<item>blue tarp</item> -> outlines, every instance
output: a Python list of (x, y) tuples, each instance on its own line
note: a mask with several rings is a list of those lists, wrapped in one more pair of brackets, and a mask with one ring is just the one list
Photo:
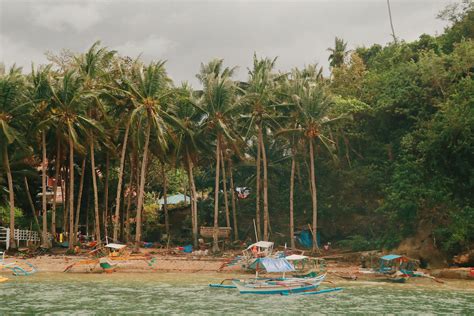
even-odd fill
[[(298, 242), (305, 248), (311, 248), (312, 246), (312, 233), (308, 230), (303, 230), (300, 232), (295, 234), (295, 237)], [(320, 246), (320, 235), (318, 231), (317, 235), (317, 239), (318, 247)]]
[(295, 269), (293, 265), (287, 260), (283, 258), (273, 259), (275, 258), (257, 258), (250, 266), (250, 268), (255, 269), (260, 268), (263, 266), (267, 272), (290, 272), (295, 271)]
[(380, 258), (383, 260), (389, 261), (392, 260), (397, 259), (403, 256), (399, 255), (393, 254), (390, 254), (382, 257)]

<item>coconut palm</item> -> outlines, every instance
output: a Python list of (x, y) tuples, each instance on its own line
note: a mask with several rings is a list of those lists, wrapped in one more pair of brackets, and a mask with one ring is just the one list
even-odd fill
[(276, 59), (259, 59), (254, 54), (253, 64), (253, 68), (249, 70), (249, 79), (245, 89), (245, 95), (242, 102), (247, 105), (249, 129), (255, 129), (257, 133), (256, 182), (256, 213), (257, 231), (260, 238), (260, 228), (260, 159), (262, 160), (263, 168), (263, 236), (264, 240), (268, 240), (269, 234), (268, 188), (268, 165), (264, 138), (264, 134), (268, 129), (277, 126), (276, 119), (277, 114), (275, 110), (276, 100), (276, 95), (275, 95), (277, 83), (282, 76), (272, 72), (275, 65)]
[(134, 109), (131, 114), (131, 120), (144, 128), (144, 135), (143, 154), (140, 173), (137, 207), (136, 226), (136, 233), (135, 240), (137, 247), (141, 241), (142, 227), (142, 216), (141, 216), (146, 178), (146, 172), (148, 160), (150, 140), (153, 132), (154, 143), (162, 152), (166, 152), (168, 145), (168, 135), (169, 124), (173, 124), (177, 121), (163, 109), (163, 105), (167, 104), (172, 94), (172, 83), (166, 72), (164, 65), (165, 61), (151, 62), (148, 66), (144, 66), (138, 63), (134, 65), (129, 73), (122, 71), (120, 80), (116, 81), (116, 85), (119, 90), (129, 96), (134, 105)]
[(30, 103), (24, 103), (23, 94), (23, 89), (25, 84), (24, 79), (21, 73), (21, 69), (13, 66), (8, 73), (0, 76), (0, 140), (2, 155), (2, 161), (7, 177), (9, 197), (10, 217), (10, 247), (17, 248), (14, 237), (15, 217), (15, 201), (12, 174), (10, 166), (10, 159), (8, 149), (9, 145), (15, 144), (19, 145), (23, 144), (21, 129), (22, 129), (30, 113), (29, 108), (25, 106)]
[(347, 41), (346, 43), (343, 39), (336, 37), (335, 38), (335, 44), (334, 48), (328, 48), (327, 50), (331, 53), (328, 59), (331, 67), (337, 67), (342, 65), (350, 51), (347, 50)]
[(196, 248), (198, 244), (198, 221), (197, 194), (194, 176), (194, 167), (197, 162), (199, 153), (199, 149), (204, 150), (208, 145), (205, 141), (206, 138), (202, 137), (199, 124), (202, 117), (202, 113), (195, 105), (197, 101), (191, 87), (185, 83), (177, 89), (176, 98), (174, 103), (170, 110), (172, 115), (181, 122), (183, 128), (175, 129), (174, 133), (177, 139), (176, 155), (185, 167), (187, 172), (191, 196), (191, 210), (192, 228), (193, 242)]
[(75, 240), (74, 231), (74, 150), (77, 149), (84, 154), (85, 148), (81, 145), (80, 137), (86, 135), (92, 131), (100, 131), (101, 129), (96, 121), (86, 116), (90, 101), (90, 96), (86, 91), (84, 84), (84, 79), (74, 70), (68, 70), (62, 77), (58, 77), (55, 83), (51, 85), (52, 97), (51, 107), (54, 108), (53, 114), (45, 121), (45, 125), (49, 121), (54, 122), (59, 133), (67, 139), (69, 155), (69, 182), (68, 187), (69, 235), (69, 248), (72, 249)]
[[(102, 92), (101, 89), (104, 83), (103, 81), (106, 77), (115, 51), (110, 51), (104, 47), (100, 48), (100, 42), (95, 42), (85, 54), (76, 57), (79, 73), (83, 78), (84, 82), (84, 86), (89, 95), (89, 107), (87, 111), (88, 115), (91, 119), (104, 121), (105, 111), (101, 105), (99, 98)], [(95, 135), (93, 129), (88, 132), (89, 140), (89, 148), (91, 160), (91, 168), (94, 198), (95, 224), (96, 240), (100, 243), (101, 239), (100, 228), (100, 220), (98, 194), (95, 158), (95, 143), (101, 141), (100, 137), (105, 135)], [(108, 224), (104, 223), (105, 231)]]
[[(292, 86), (290, 91), (292, 102), (295, 107), (295, 119), (293, 125), (278, 132), (291, 135), (298, 139), (304, 140), (309, 148), (310, 166), (310, 188), (312, 200), (312, 208), (313, 214), (312, 225), (313, 251), (318, 251), (317, 238), (317, 190), (315, 172), (315, 157), (314, 148), (316, 140), (331, 152), (333, 151), (333, 143), (324, 133), (327, 125), (343, 117), (329, 118), (329, 110), (332, 103), (332, 99), (328, 93), (324, 83), (319, 80), (316, 72), (314, 71), (315, 67), (310, 68), (302, 71), (295, 69), (292, 74), (290, 83)], [(292, 173), (294, 176), (294, 166), (292, 162)]]
[(204, 113), (202, 124), (202, 128), (208, 133), (212, 133), (215, 141), (215, 159), (216, 163), (215, 168), (214, 207), (214, 220), (213, 243), (212, 251), (216, 252), (219, 251), (218, 242), (218, 234), (219, 224), (218, 220), (219, 212), (219, 187), (221, 154), (222, 146), (225, 139), (234, 143), (238, 138), (235, 132), (233, 117), (240, 107), (236, 101), (236, 92), (237, 88), (235, 83), (231, 78), (236, 68), (223, 67), (223, 59), (215, 59), (206, 64), (201, 64), (201, 69), (197, 77), (203, 85), (203, 93), (199, 103), (199, 107)]
[[(51, 69), (51, 65), (43, 67), (39, 67), (36, 71), (33, 66), (30, 78), (31, 84), (29, 88), (28, 97), (35, 106), (35, 114), (34, 118), (42, 122), (46, 120), (49, 114), (49, 109), (48, 104), (51, 98), (51, 86), (49, 80)], [(42, 243), (43, 247), (49, 247), (49, 244), (47, 236), (48, 229), (47, 220), (47, 216), (46, 175), (48, 167), (47, 158), (47, 146), (46, 135), (51, 128), (51, 126), (44, 124), (39, 124), (37, 127), (41, 136), (42, 166), (42, 231)]]

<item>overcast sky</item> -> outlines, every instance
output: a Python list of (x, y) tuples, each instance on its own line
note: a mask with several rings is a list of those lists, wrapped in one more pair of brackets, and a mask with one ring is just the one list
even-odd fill
[[(214, 1), (144, 1), (116, 0), (112, 1), (32, 0), (0, 0), (0, 60), (9, 66), (15, 62), (29, 70), (32, 61), (37, 64), (46, 62), (45, 51), (58, 52), (64, 48), (79, 52), (86, 50), (94, 41), (101, 40), (104, 45), (117, 50), (122, 54), (135, 57), (141, 53), (144, 60), (166, 59), (168, 72), (177, 83), (186, 80), (197, 86), (195, 77), (201, 62), (206, 62), (215, 57), (224, 58), (226, 65), (239, 67), (236, 77), (244, 80), (254, 52), (261, 56), (278, 57), (277, 68), (281, 70), (316, 62), (327, 69), (328, 47), (333, 46), (335, 35), (348, 41), (349, 48), (377, 43), (384, 44), (391, 40), (386, 0), (278, 1), (232, 1), (228, 0)], [(432, 34), (441, 33), (446, 23), (435, 18), (437, 13), (453, 0), (391, 0), (392, 14), (397, 37), (409, 41), (414, 40), (424, 33)]]

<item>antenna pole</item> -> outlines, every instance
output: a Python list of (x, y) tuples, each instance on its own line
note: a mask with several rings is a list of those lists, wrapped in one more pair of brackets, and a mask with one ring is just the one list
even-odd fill
[(392, 36), (394, 40), (395, 43), (397, 43), (397, 39), (395, 33), (392, 19), (390, 3), (390, 0), (387, 0), (387, 4), (389, 16), (392, 33)]

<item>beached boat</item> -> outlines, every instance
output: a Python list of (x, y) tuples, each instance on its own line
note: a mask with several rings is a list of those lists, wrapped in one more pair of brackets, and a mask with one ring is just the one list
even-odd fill
[[(233, 280), (232, 283), (234, 284), (241, 294), (271, 294), (294, 293), (308, 291), (317, 288), (325, 278), (326, 274), (308, 278), (304, 278), (286, 277), (285, 274), (295, 271), (294, 265), (284, 258), (272, 258), (267, 257), (263, 258), (259, 258), (253, 262), (251, 268), (256, 270), (256, 274), (255, 278), (244, 280)], [(283, 273), (282, 278), (258, 278), (258, 272), (264, 270), (269, 273)]]
[(5, 254), (1, 253), (2, 257), (0, 257), (0, 270), (5, 269), (5, 270), (9, 270), (16, 276), (27, 276), (36, 273), (37, 271), (36, 267), (30, 263), (24, 260), (20, 261), (16, 260), (12, 262), (6, 262), (5, 259)]

